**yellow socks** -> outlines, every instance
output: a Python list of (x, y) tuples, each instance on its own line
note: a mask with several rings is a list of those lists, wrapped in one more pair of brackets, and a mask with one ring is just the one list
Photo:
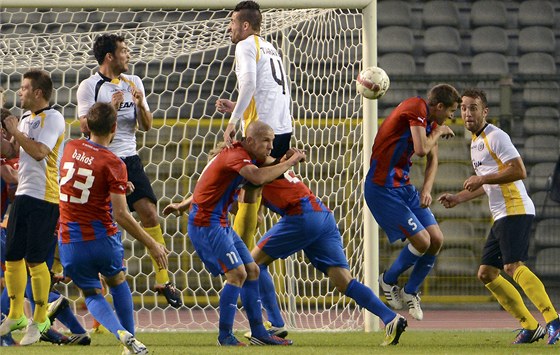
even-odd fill
[(512, 284), (500, 275), (494, 280), (484, 286), (495, 296), (497, 300), (504, 309), (513, 316), (520, 321), (521, 325), (524, 329), (535, 330), (539, 324), (526, 307), (520, 294)]
[[(160, 269), (155, 260), (155, 259), (151, 258), (152, 262), (155, 272), (155, 276), (156, 284), (164, 285), (170, 281), (167, 269)], [(165, 242), (160, 225), (159, 224), (153, 227), (143, 228), (154, 240), (160, 244), (165, 246)]]
[(22, 259), (17, 261), (6, 261), (5, 280), (9, 299), (10, 297), (10, 307), (9, 318), (14, 319), (19, 319), (24, 313), (24, 300), (25, 290), (27, 283), (27, 273), (25, 261)]
[(34, 321), (38, 323), (43, 323), (47, 318), (48, 297), (50, 292), (51, 284), (51, 279), (48, 267), (45, 262), (44, 262), (34, 267), (30, 267), (29, 270), (31, 277), (32, 290), (35, 307), (33, 318)]
[(248, 203), (238, 202), (238, 210), (234, 220), (233, 228), (235, 232), (239, 235), (246, 245), (250, 251), (254, 248), (255, 244), (255, 238), (254, 238), (256, 230), (258, 218), (258, 212), (260, 204), (261, 198), (259, 197), (256, 203)]
[(548, 323), (558, 318), (558, 314), (553, 306), (542, 282), (529, 268), (524, 265), (517, 268), (513, 276), (514, 281), (519, 284), (532, 303), (536, 306), (543, 315), (544, 319)]

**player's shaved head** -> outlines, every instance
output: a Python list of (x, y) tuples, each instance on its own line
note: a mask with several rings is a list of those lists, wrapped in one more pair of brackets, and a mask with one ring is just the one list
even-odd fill
[(257, 121), (250, 123), (246, 131), (246, 138), (250, 137), (254, 138), (261, 137), (272, 132), (273, 135), (275, 133), (274, 132), (272, 128), (267, 124), (261, 121)]

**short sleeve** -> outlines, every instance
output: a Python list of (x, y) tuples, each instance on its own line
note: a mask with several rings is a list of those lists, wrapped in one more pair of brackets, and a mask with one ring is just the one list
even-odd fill
[(115, 156), (107, 162), (107, 179), (109, 187), (109, 192), (117, 194), (126, 194), (127, 184), (128, 179), (126, 166), (123, 161)]
[(490, 140), (490, 146), (492, 150), (496, 155), (501, 162), (506, 162), (513, 159), (517, 158), (521, 155), (519, 153), (513, 144), (508, 134), (501, 130), (495, 130), (492, 134), (493, 136)]
[(78, 117), (85, 116), (91, 107), (95, 104), (94, 89), (90, 84), (90, 80), (85, 80), (80, 83), (77, 92), (77, 107)]

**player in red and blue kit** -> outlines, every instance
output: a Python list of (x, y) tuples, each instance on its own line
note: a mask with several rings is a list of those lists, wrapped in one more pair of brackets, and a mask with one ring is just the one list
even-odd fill
[(188, 224), (188, 234), (198, 255), (213, 275), (225, 274), (227, 282), (221, 292), (219, 306), (219, 326), (218, 345), (239, 346), (245, 345), (237, 340), (232, 331), (237, 305), (237, 300), (240, 296), (249, 321), (252, 334), (251, 343), (257, 345), (291, 345), (292, 341), (269, 335), (263, 325), (258, 281), (259, 270), (245, 244), (230, 226), (227, 215), (235, 196), (243, 185), (248, 182), (254, 185), (259, 186), (269, 182), (306, 157), (303, 152), (297, 151), (289, 158), (273, 166), (260, 168), (255, 165), (257, 161), (264, 162), (269, 156), (273, 146), (274, 132), (265, 122), (257, 121), (249, 125), (246, 132), (246, 139), (242, 142), (234, 143), (231, 148), (223, 149), (210, 161), (203, 171), (194, 189)]
[[(402, 251), (392, 265), (379, 276), (379, 283), (389, 304), (395, 309), (401, 309), (404, 301), (408, 306), (409, 312), (416, 320), (423, 320), (418, 289), (432, 268), (443, 242), (443, 235), (429, 207), (432, 202), (431, 192), (438, 164), (438, 139), (454, 136), (452, 130), (443, 124), (447, 118), (452, 118), (461, 101), (461, 97), (455, 88), (446, 84), (435, 85), (429, 92), (427, 100), (417, 97), (407, 99), (400, 103), (385, 120), (379, 128), (373, 144), (370, 169), (365, 180), (364, 191), (366, 202), (378, 224), (386, 233), (391, 243), (408, 238), (409, 243)], [(409, 179), (409, 172), (412, 154), (427, 158), (423, 188), (419, 193)], [(414, 265), (414, 267), (407, 283), (401, 290), (397, 284), (399, 276)]]
[[(60, 163), (60, 209), (59, 250), (61, 262), (66, 273), (83, 292), (86, 305), (90, 313), (124, 345), (126, 353), (148, 354), (147, 348), (134, 337), (134, 314), (131, 291), (126, 281), (123, 263), (124, 251), (121, 240), (121, 233), (117, 227), (117, 223), (125, 229), (130, 235), (144, 244), (160, 267), (167, 267), (167, 250), (148, 235), (130, 214), (126, 203), (127, 181), (126, 167), (122, 160), (106, 148), (115, 136), (117, 124), (117, 112), (110, 103), (95, 103), (88, 112), (87, 121), (91, 134), (89, 140), (71, 140), (66, 145)], [(102, 275), (110, 289), (115, 310), (115, 313), (101, 293), (101, 284), (98, 274)]]
[(348, 263), (342, 246), (341, 237), (333, 214), (291, 170), (272, 182), (263, 187), (263, 204), (271, 210), (281, 215), (281, 219), (269, 230), (263, 236), (252, 251), (252, 255), (260, 269), (259, 283), (262, 302), (272, 326), (271, 330), (279, 331), (284, 328), (283, 334), (287, 334), (277, 301), (273, 282), (268, 270), (268, 265), (278, 258), (285, 258), (303, 249), (313, 266), (327, 275), (341, 293), (355, 300), (357, 304), (380, 317), (386, 325), (386, 333), (383, 345), (396, 345), (407, 324), (407, 320), (390, 309), (366, 286), (351, 276)]

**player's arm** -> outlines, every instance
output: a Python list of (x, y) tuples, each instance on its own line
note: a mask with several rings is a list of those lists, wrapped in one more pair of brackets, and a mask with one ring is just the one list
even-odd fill
[(294, 149), (294, 154), (287, 160), (271, 166), (259, 168), (252, 164), (246, 165), (239, 170), (239, 174), (252, 184), (258, 186), (271, 182), (299, 162), (305, 160), (305, 152)]
[(89, 135), (89, 129), (87, 123), (87, 113), (90, 108), (95, 104), (94, 95), (94, 89), (89, 86), (87, 81), (83, 81), (79, 86), (76, 95), (77, 99), (78, 117), (79, 115), (80, 131), (85, 135)]
[(414, 150), (415, 154), (421, 157), (426, 156), (433, 148), (437, 144), (439, 137), (446, 138), (453, 137), (454, 135), (453, 131), (449, 127), (445, 125), (438, 126), (433, 130), (429, 136), (426, 136), (426, 127), (419, 125), (413, 125), (410, 127), (413, 140)]
[(485, 184), (505, 184), (520, 180), (525, 179), (527, 175), (525, 167), (521, 157), (517, 157), (505, 162), (502, 169), (495, 173), (485, 175), (469, 177), (464, 183), (464, 189), (471, 191), (476, 190)]
[(466, 202), (473, 199), (485, 194), (485, 190), (481, 187), (473, 191), (463, 190), (455, 194), (447, 193), (442, 194), (438, 199), (438, 200), (444, 207), (448, 208), (452, 208), (461, 203)]
[(438, 147), (437, 142), (427, 155), (426, 166), (424, 177), (424, 182), (420, 194), (420, 204), (423, 209), (430, 206), (432, 202), (432, 198), (431, 193), (432, 189), (435, 179), (437, 171), (438, 165)]
[(18, 173), (16, 169), (15, 169), (11, 166), (7, 164), (5, 164), (0, 166), (0, 175), (1, 177), (6, 183), (11, 184), (17, 184), (18, 182)]
[(168, 263), (167, 256), (168, 250), (163, 245), (159, 244), (151, 237), (147, 233), (132, 216), (129, 212), (125, 196), (124, 194), (110, 193), (114, 217), (116, 222), (123, 228), (133, 237), (138, 240), (147, 247), (151, 255), (156, 261), (159, 267), (167, 269)]
[(149, 109), (147, 102), (145, 98), (145, 92), (144, 87), (141, 81), (142, 80), (138, 80), (137, 85), (132, 91), (132, 96), (135, 103), (138, 116), (138, 121), (142, 130), (147, 131), (151, 129), (153, 124), (153, 116)]
[(12, 149), (11, 153), (15, 153), (12, 155), (7, 155), (13, 158), (21, 146), (32, 158), (38, 161), (42, 160), (50, 153), (51, 149), (46, 145), (38, 141), (36, 141), (28, 137), (16, 127), (18, 123), (16, 116), (8, 116), (4, 121), (5, 126), (7, 131), (12, 135)]
[(172, 213), (177, 215), (178, 216), (186, 212), (189, 208), (192, 202), (192, 195), (182, 200), (180, 203), (171, 203), (164, 208), (162, 212), (164, 216), (166, 216)]

